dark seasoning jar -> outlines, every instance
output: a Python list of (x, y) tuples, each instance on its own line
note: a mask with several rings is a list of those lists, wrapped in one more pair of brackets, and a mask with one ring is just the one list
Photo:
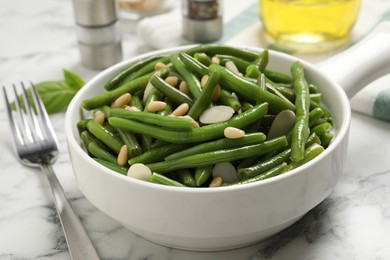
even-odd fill
[(189, 40), (196, 42), (210, 42), (218, 40), (222, 35), (223, 22), (222, 15), (222, 1), (216, 0), (183, 0), (182, 3), (183, 29), (183, 36)]

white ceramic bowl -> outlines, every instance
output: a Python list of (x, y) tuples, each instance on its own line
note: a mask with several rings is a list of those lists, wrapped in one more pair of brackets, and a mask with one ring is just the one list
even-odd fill
[[(147, 54), (118, 64), (104, 71), (88, 82), (72, 101), (66, 114), (66, 132), (68, 145), (78, 187), (88, 200), (103, 212), (115, 219), (132, 231), (156, 243), (177, 248), (195, 250), (221, 250), (244, 246), (264, 239), (280, 231), (295, 222), (329, 195), (340, 177), (346, 152), (349, 126), (351, 117), (349, 101), (343, 89), (333, 80), (325, 74), (333, 74), (339, 81), (345, 78), (337, 76), (342, 72), (351, 79), (359, 80), (359, 77), (352, 76), (354, 69), (349, 72), (342, 69), (356, 64), (345, 63), (345, 57), (355, 57), (358, 50), (343, 56), (344, 63), (339, 63), (339, 58), (324, 65), (324, 73), (315, 66), (301, 60), (308, 80), (318, 86), (323, 95), (323, 102), (333, 113), (335, 121), (335, 137), (331, 145), (322, 154), (303, 166), (279, 176), (259, 182), (237, 186), (208, 189), (180, 188), (160, 185), (137, 180), (121, 175), (102, 166), (90, 158), (79, 145), (79, 137), (76, 124), (80, 119), (80, 105), (83, 100), (103, 92), (103, 84), (128, 64), (151, 55), (176, 52), (187, 47), (181, 47)], [(269, 68), (289, 73), (291, 63), (298, 59), (288, 55), (271, 51)], [(357, 88), (350, 88), (349, 93), (357, 92)], [(377, 67), (373, 66), (367, 69), (371, 71)], [(388, 31), (388, 24), (383, 27)], [(347, 81), (345, 87), (350, 87)]]

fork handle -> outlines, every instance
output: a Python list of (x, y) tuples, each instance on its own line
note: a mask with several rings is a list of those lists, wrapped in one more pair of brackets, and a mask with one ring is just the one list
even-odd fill
[(41, 165), (42, 170), (46, 175), (50, 184), (54, 199), (57, 211), (65, 236), (70, 254), (73, 260), (89, 260), (100, 259), (81, 222), (71, 206), (53, 170), (52, 165)]

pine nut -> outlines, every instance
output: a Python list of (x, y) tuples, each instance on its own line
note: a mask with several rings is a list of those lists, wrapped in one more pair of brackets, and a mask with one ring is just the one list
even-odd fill
[(205, 74), (207, 75), (204, 75), (201, 79), (201, 87), (204, 88), (209, 78), (209, 75)]
[(117, 158), (117, 161), (120, 166), (124, 166), (127, 162), (128, 158), (128, 149), (127, 145), (123, 145), (120, 150)]
[(132, 112), (140, 112), (140, 109), (136, 108), (138, 107), (132, 106), (125, 106), (125, 108), (124, 109), (129, 111)]
[(132, 97), (130, 93), (126, 93), (120, 96), (113, 102), (111, 106), (114, 108), (120, 108), (126, 106), (124, 105), (128, 105), (131, 100)]
[(176, 87), (179, 81), (179, 79), (175, 76), (167, 76), (169, 77), (165, 78), (165, 82), (174, 87)]
[(214, 56), (214, 58), (213, 56), (211, 60), (213, 64), (220, 64), (220, 61), (218, 57)]
[(179, 90), (184, 93), (188, 95), (189, 95), (191, 94), (187, 84), (185, 81), (182, 81), (179, 86)]
[(217, 176), (213, 178), (209, 185), (209, 187), (220, 187), (223, 183), (223, 179), (219, 176)]
[(150, 112), (156, 112), (161, 111), (165, 109), (167, 105), (168, 104), (162, 101), (153, 101), (148, 104), (147, 109)]
[(137, 179), (147, 181), (149, 181), (149, 179), (152, 174), (151, 170), (145, 165), (141, 163), (136, 163), (132, 165), (131, 165), (127, 173), (127, 176)]
[(242, 138), (245, 134), (246, 133), (242, 130), (234, 127), (226, 127), (224, 130), (224, 136), (229, 139), (235, 139)]
[(101, 111), (99, 110), (94, 113), (94, 118), (97, 123), (101, 125), (103, 124), (105, 120), (105, 116), (104, 112)]
[(189, 109), (189, 105), (186, 103), (184, 103), (180, 105), (171, 113), (171, 115), (178, 116), (183, 116), (187, 113)]
[(154, 69), (156, 70), (154, 71), (159, 71), (165, 68), (166, 66), (167, 65), (161, 62), (157, 62), (159, 63), (156, 63)]

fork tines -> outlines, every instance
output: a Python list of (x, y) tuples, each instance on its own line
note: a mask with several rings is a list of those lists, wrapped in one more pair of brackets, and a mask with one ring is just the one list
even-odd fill
[(42, 101), (35, 86), (31, 81), (27, 89), (22, 81), (19, 87), (15, 84), (12, 85), (14, 100), (15, 101), (11, 103), (5, 87), (3, 85), (4, 96), (11, 128), (14, 137), (15, 145), (25, 145), (50, 139), (55, 141), (53, 129)]

